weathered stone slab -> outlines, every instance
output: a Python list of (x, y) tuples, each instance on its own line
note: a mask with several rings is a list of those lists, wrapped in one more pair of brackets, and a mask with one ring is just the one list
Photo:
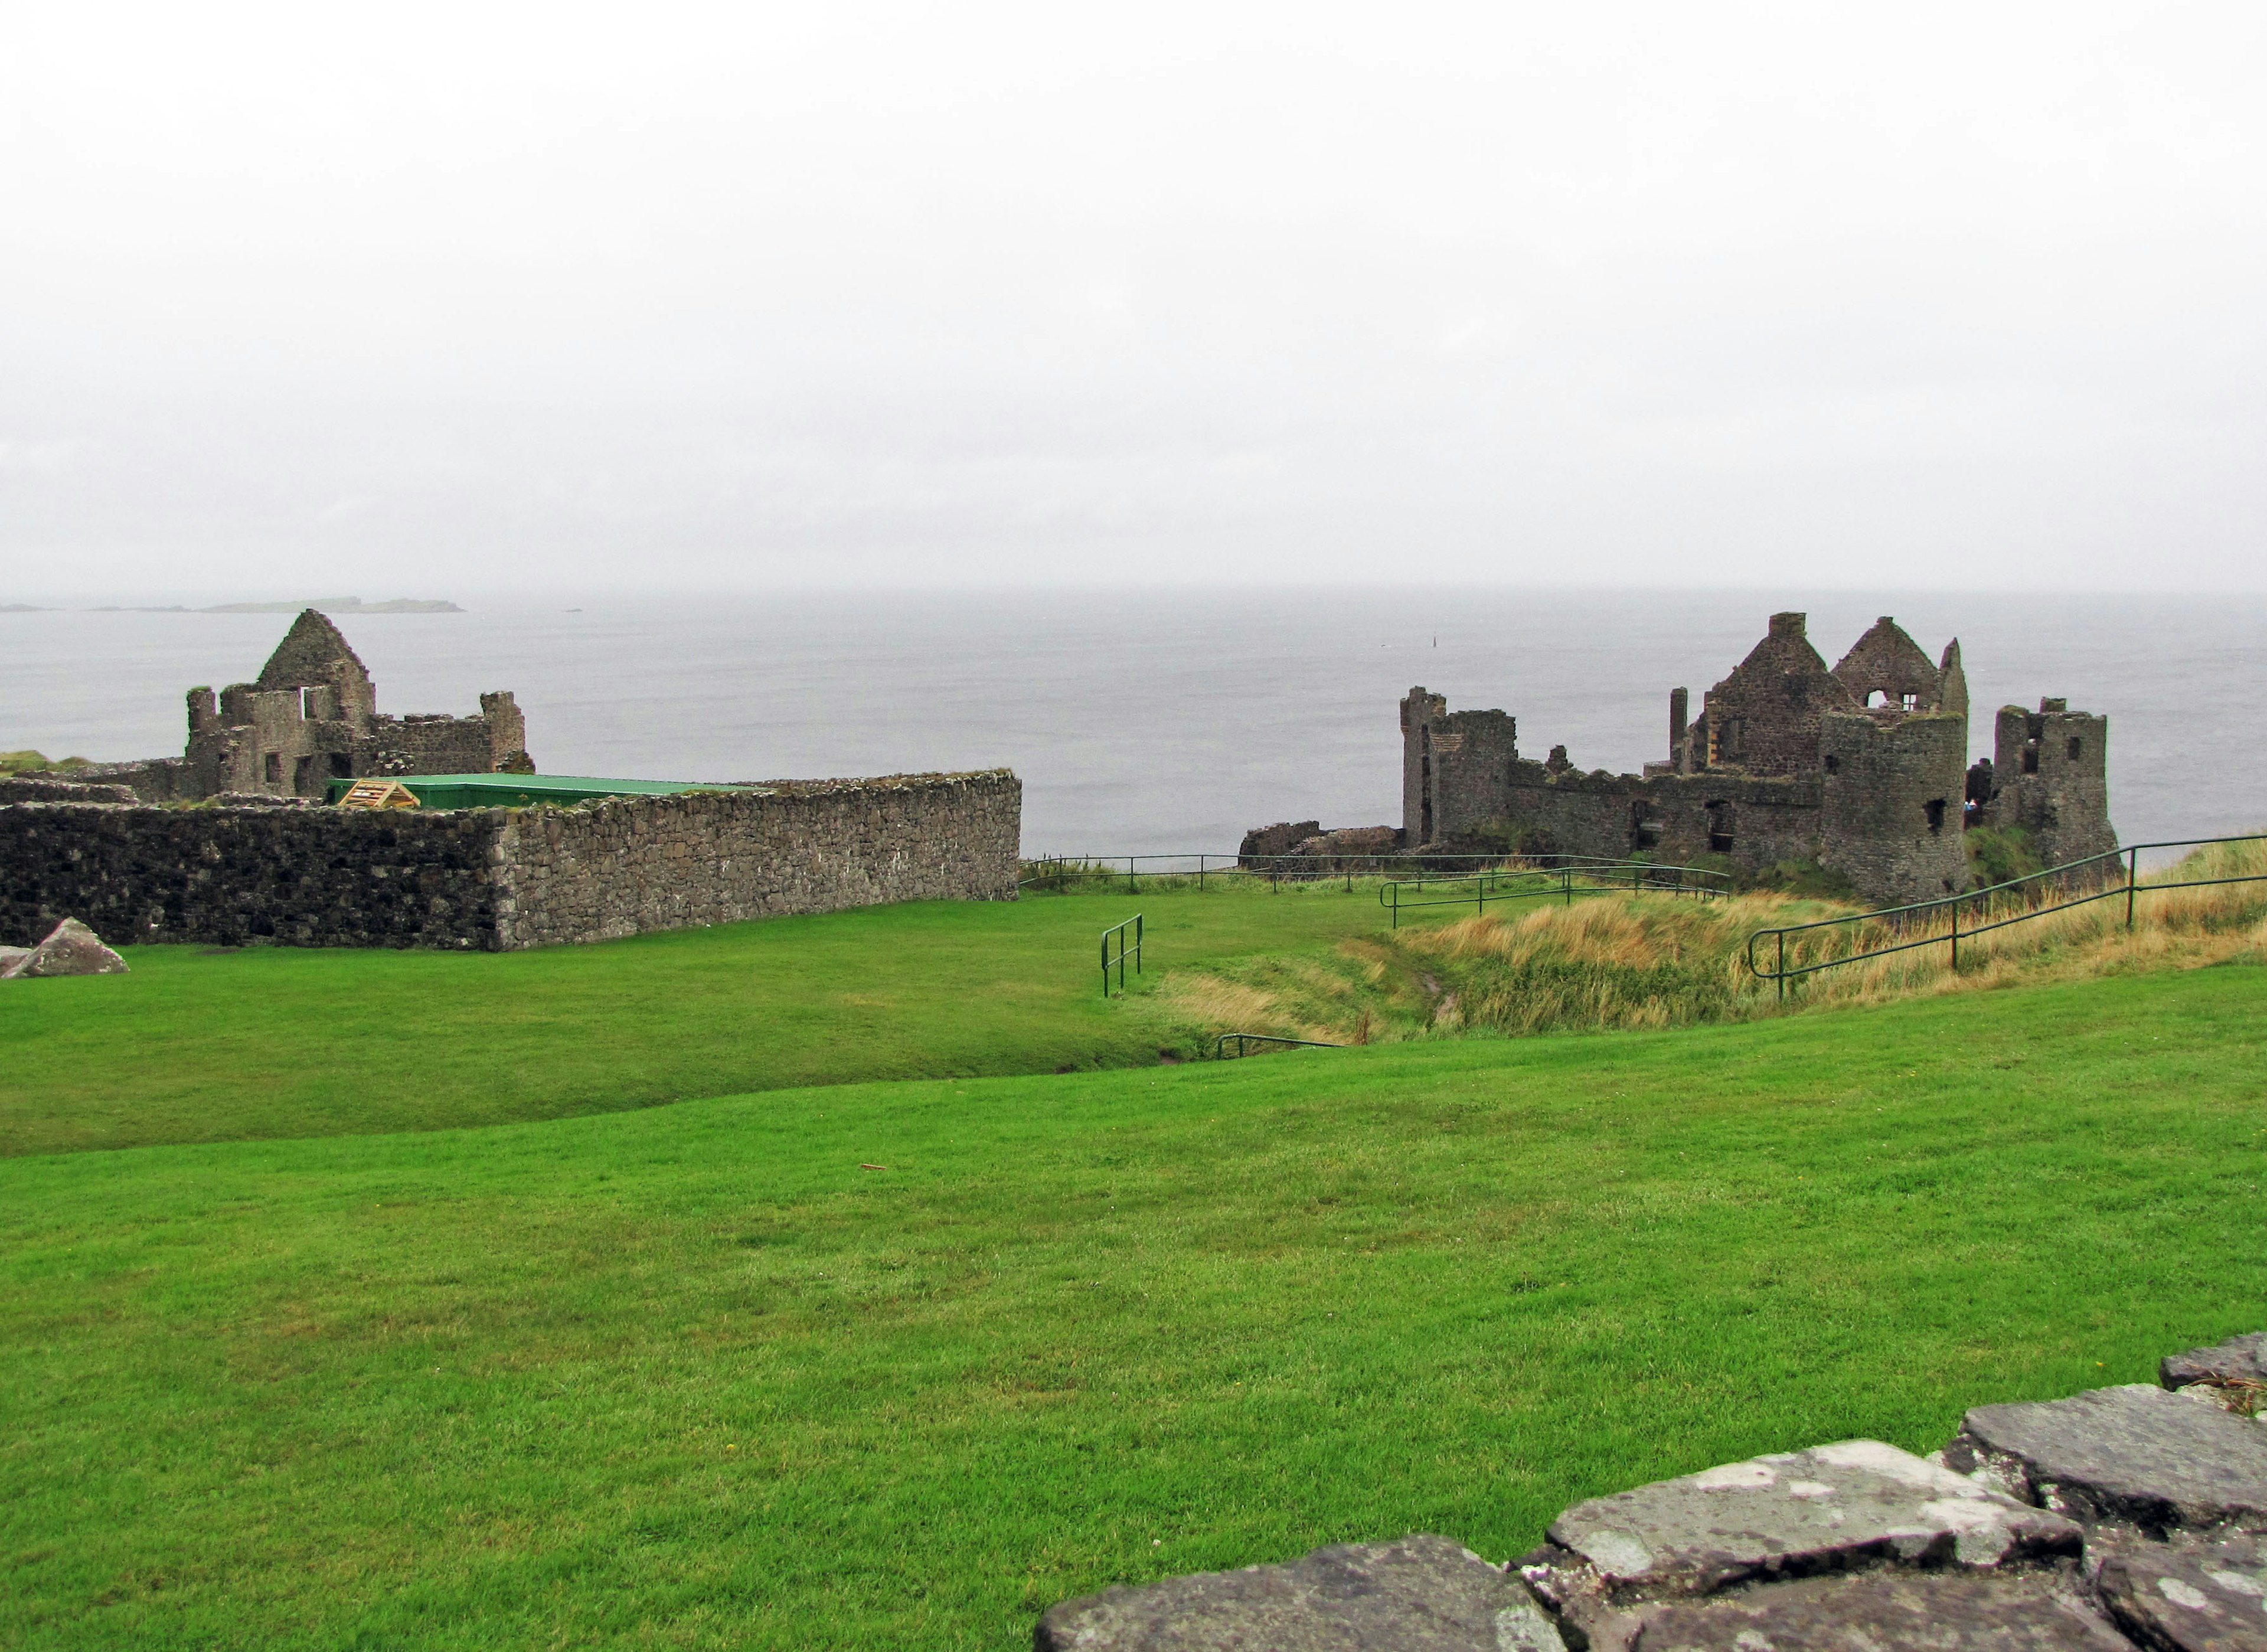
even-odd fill
[(2267, 1540), (2248, 1535), (2209, 1539), (2183, 1537), (2165, 1544), (2135, 1542), (2111, 1548), (2097, 1571), (2097, 1590), (2115, 1618), (2139, 1641), (2171, 1652), (2267, 1652)]
[(2151, 1385), (2135, 1384), (2091, 1391), (2058, 1401), (1993, 1405), (1971, 1409), (1945, 1457), (1949, 1467), (1963, 1472), (1985, 1469), (2026, 1499), (2084, 1521), (2127, 1521), (2156, 1536), (2178, 1528), (2267, 1522), (2267, 1427)]
[(127, 973), (128, 966), (119, 954), (104, 944), (91, 929), (76, 919), (65, 919), (39, 945), (22, 956), (0, 965), (0, 978), (31, 978)]
[(1856, 1440), (1756, 1458), (1580, 1503), (1552, 1523), (1549, 1538), (1567, 1558), (1524, 1568), (1541, 1591), (1572, 1612), (1581, 1599), (1610, 1604), (1704, 1593), (1748, 1580), (1854, 1568), (1885, 1562), (1978, 1568), (2078, 1554), (2080, 1530), (2069, 1521), (1978, 1485), (1962, 1475), (1881, 1442)]
[(2267, 1383), (2267, 1331), (2234, 1337), (2215, 1347), (2194, 1348), (2161, 1361), (2160, 1381), (2166, 1389), (2176, 1389), (2199, 1383), (2224, 1384), (2233, 1382)]
[(1420, 1534), (1387, 1544), (1327, 1546), (1291, 1563), (1181, 1577), (1139, 1587), (1119, 1587), (1055, 1605), (1041, 1619), (1034, 1637), (1038, 1652), (1564, 1652), (1559, 1635), (1519, 1580), (1445, 1538)]
[(1932, 1652), (2131, 1652), (2128, 1642), (2076, 1597), (2069, 1575), (2036, 1572), (2010, 1575), (1876, 1570), (1851, 1576), (1827, 1576), (1767, 1585), (1704, 1599), (1658, 1603), (1610, 1614), (1591, 1628), (1591, 1652), (1883, 1652), (1886, 1648)]

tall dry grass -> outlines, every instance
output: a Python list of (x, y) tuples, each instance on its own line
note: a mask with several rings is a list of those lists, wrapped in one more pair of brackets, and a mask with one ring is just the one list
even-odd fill
[[(1911, 921), (1863, 919), (1853, 908), (1770, 893), (1707, 901), (1662, 896), (1602, 897), (1508, 915), (1497, 913), (1344, 943), (1327, 954), (1252, 958), (1167, 977), (1151, 1010), (1188, 1035), (1236, 1030), (1345, 1043), (1684, 1024), (2150, 969), (2198, 967), (2267, 951), (2267, 881), (2178, 888), (2168, 885), (2210, 877), (2267, 877), (2267, 843), (2216, 845), (2143, 880), (2129, 931), (2122, 882), (2108, 898), (2048, 911), (2089, 892), (2042, 884), (2023, 893), (1963, 903), (1957, 971), (1951, 961), (1949, 910)], [(1750, 971), (1745, 949), (1757, 930), (1829, 918), (1846, 921), (1790, 938), (1790, 966), (1903, 948), (1801, 978), (1781, 1001), (1777, 984)], [(1766, 968), (1777, 960), (1773, 944), (1757, 947)]]

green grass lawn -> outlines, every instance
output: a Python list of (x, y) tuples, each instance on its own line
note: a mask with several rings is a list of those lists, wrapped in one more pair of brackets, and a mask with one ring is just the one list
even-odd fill
[(1097, 955), (1100, 931), (1140, 910), (1147, 914), (1148, 969), (1315, 946), (1384, 927), (1374, 891), (1325, 885), (1271, 893), (1264, 885), (1196, 894), (1098, 892), (1003, 903), (921, 902), (506, 954), (167, 947), (129, 948), (129, 975), (10, 983), (0, 1007), (0, 1154), (500, 1123), (767, 1089), (860, 1080), (1039, 1072), (1156, 1062), (1157, 1031), (1102, 1003)]
[[(1570, 1500), (1752, 1453), (1860, 1435), (1932, 1450), (1969, 1405), (2149, 1378), (2161, 1353), (2267, 1325), (2267, 969), (2223, 966), (1682, 1031), (1291, 1054), (1229, 1064), (782, 1091), (493, 1128), (21, 1156), (0, 1164), (0, 1643), (11, 1647), (1022, 1647), (1046, 1603), (1111, 1582), (1292, 1556), (1316, 1544), (1438, 1530), (1497, 1560), (1523, 1551)], [(594, 1084), (625, 1037), (639, 1062), (668, 1059), (664, 988), (608, 1019), (603, 967), (554, 1001)], [(378, 1007), (344, 1005), (346, 1048), (421, 1069), (400, 989)], [(400, 958), (404, 979), (475, 991), (482, 963), (569, 980), (598, 949), (512, 959)], [(212, 965), (249, 998), (300, 958), (269, 953)], [(145, 964), (133, 982), (190, 982), (208, 960)]]

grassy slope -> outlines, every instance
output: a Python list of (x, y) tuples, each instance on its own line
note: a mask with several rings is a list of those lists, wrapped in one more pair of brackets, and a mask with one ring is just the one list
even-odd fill
[(1017, 1647), (1044, 1603), (1111, 1582), (1288, 1556), (1317, 1543), (1438, 1529), (1498, 1559), (1523, 1549), (1570, 1499), (1755, 1452), (1860, 1434), (1930, 1450), (1970, 1404), (2146, 1378), (2161, 1351), (2267, 1324), (2266, 970), (2226, 966), (1685, 1031), (1282, 1055), (1226, 1066), (831, 1089), (477, 1131), (62, 1155), (0, 1162), (0, 1643), (43, 1646), (510, 1645)]
[(426, 1128), (536, 1119), (765, 1089), (865, 1079), (1038, 1072), (1156, 1061), (1157, 1032), (1101, 1004), (1096, 951), (1099, 931), (1139, 910), (1148, 911), (1149, 968), (1328, 943), (1383, 926), (1374, 892), (1324, 886), (1271, 895), (1263, 888), (1161, 898), (1098, 892), (1006, 904), (935, 902), (775, 920), (511, 954), (150, 947), (132, 949), (128, 976), (11, 983), (0, 1005), (0, 1154), (200, 1141)]

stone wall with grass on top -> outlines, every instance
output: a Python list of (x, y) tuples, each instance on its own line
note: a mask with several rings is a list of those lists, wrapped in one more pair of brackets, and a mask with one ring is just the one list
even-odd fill
[(107, 801), (0, 801), (0, 944), (33, 944), (64, 917), (77, 917), (114, 944), (173, 943), (509, 950), (753, 918), (919, 899), (1014, 899), (1020, 829), (1021, 782), (1005, 771), (768, 784), (759, 789), (611, 798), (573, 808), (384, 811), (337, 809), (280, 798), (165, 807)]

